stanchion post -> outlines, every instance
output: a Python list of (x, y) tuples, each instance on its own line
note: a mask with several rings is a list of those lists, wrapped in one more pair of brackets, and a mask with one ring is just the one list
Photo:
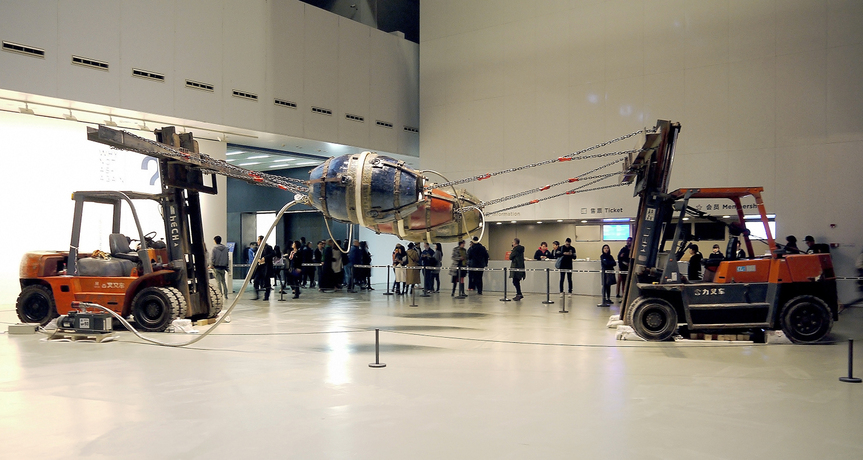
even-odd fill
[(570, 312), (566, 310), (566, 297), (567, 296), (563, 295), (561, 297), (561, 311), (560, 309), (559, 313), (568, 313)]
[(508, 302), (512, 300), (507, 297), (507, 269), (505, 266), (503, 269), (504, 278), (504, 282), (503, 286), (504, 290), (504, 296), (499, 300), (501, 301)]
[(857, 378), (853, 377), (853, 339), (849, 339), (848, 356), (848, 376), (839, 378), (840, 381), (848, 383), (861, 383), (861, 378)]
[(455, 298), (462, 299), (466, 298), (467, 296), (465, 292), (464, 285), (464, 276), (461, 276), (463, 272), (465, 275), (469, 274), (467, 270), (462, 271), (460, 266), (458, 271), (459, 277), (459, 281), (458, 285), (459, 289), (459, 295), (455, 296)]
[(381, 294), (386, 296), (395, 295), (389, 290), (391, 289), (390, 280), (390, 272), (391, 266), (387, 264), (387, 289), (386, 293)]
[(415, 300), (416, 300), (416, 285), (412, 284), (410, 288), (411, 294), (411, 303), (408, 307), (418, 307)]
[(376, 368), (381, 368), (386, 367), (386, 364), (380, 363), (379, 356), (379, 328), (375, 328), (375, 362), (369, 364), (369, 367)]
[(550, 301), (550, 270), (551, 269), (547, 268), (545, 269), (546, 273), (546, 300), (541, 303), (543, 304), (554, 304), (554, 301)]

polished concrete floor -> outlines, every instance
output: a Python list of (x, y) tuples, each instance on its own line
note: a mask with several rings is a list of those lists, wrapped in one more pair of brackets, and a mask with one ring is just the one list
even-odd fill
[[(240, 301), (228, 322), (190, 348), (170, 348), (144, 344), (128, 332), (121, 332), (119, 341), (99, 344), (45, 342), (42, 335), (0, 335), (0, 459), (223, 459), (246, 458), (349, 459), (704, 459), (775, 458), (863, 459), (863, 385), (838, 382), (846, 372), (847, 339), (863, 327), (863, 309), (846, 309), (830, 336), (837, 344), (809, 346), (616, 341), (614, 330), (604, 327), (616, 308), (596, 308), (597, 298), (574, 296), (568, 304), (569, 314), (558, 313), (561, 304), (542, 305), (543, 296), (530, 295), (520, 302), (500, 302), (500, 292), (458, 300), (443, 292), (409, 307), (410, 298), (383, 295), (380, 290), (355, 294), (305, 291), (299, 300)], [(380, 360), (388, 366), (374, 370), (374, 328), (380, 328)], [(17, 321), (11, 304), (0, 305), (0, 326)], [(150, 334), (165, 340), (185, 341), (187, 334)]]

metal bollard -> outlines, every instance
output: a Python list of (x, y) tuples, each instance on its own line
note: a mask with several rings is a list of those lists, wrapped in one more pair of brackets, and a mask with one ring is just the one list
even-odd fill
[(543, 304), (554, 304), (554, 301), (550, 301), (550, 270), (551, 269), (547, 268), (545, 269), (546, 273), (546, 300), (541, 303)]
[(387, 265), (387, 292), (386, 292), (381, 295), (390, 296), (395, 294), (390, 291), (391, 290), (390, 277), (390, 272), (391, 266)]
[(377, 327), (375, 330), (375, 357), (376, 359), (374, 363), (370, 363), (368, 367), (377, 368), (381, 368), (386, 367), (386, 364), (380, 363), (379, 356), (379, 330)]
[(504, 296), (499, 300), (501, 301), (508, 302), (512, 300), (507, 297), (507, 268), (505, 267), (503, 268), (504, 280), (504, 286), (503, 284), (504, 290)]
[(561, 299), (561, 311), (560, 309), (559, 313), (568, 313), (570, 312), (566, 310), (566, 296), (562, 296)]
[(849, 339), (848, 362), (848, 376), (839, 378), (840, 381), (848, 383), (861, 383), (861, 378), (857, 378), (853, 377), (853, 339)]
[(410, 285), (411, 297), (411, 303), (408, 307), (419, 307), (416, 303), (416, 295), (417, 285)]

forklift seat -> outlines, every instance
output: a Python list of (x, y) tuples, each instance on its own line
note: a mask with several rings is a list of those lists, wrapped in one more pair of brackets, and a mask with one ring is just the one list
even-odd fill
[(137, 253), (131, 250), (128, 238), (124, 235), (120, 233), (113, 233), (109, 235), (109, 245), (111, 256), (132, 261), (138, 263), (140, 259)]

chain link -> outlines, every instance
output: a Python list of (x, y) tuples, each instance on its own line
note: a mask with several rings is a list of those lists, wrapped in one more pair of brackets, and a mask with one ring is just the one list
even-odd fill
[(507, 169), (482, 175), (469, 177), (427, 187), (427, 191), (433, 188), (444, 188), (471, 182), (478, 181), (504, 174), (516, 172), (523, 170), (546, 165), (558, 162), (602, 157), (621, 154), (621, 152), (614, 152), (585, 156), (579, 156), (584, 153), (630, 138), (643, 133), (655, 133), (657, 128), (645, 128), (595, 145), (575, 152), (558, 158)]
[[(485, 213), (486, 216), (497, 214), (503, 212), (508, 211), (544, 201), (556, 198), (561, 196), (587, 192), (600, 190), (629, 185), (629, 183), (622, 182), (620, 183), (586, 189), (582, 189), (582, 187), (586, 187), (603, 179), (596, 179), (598, 180), (585, 184), (578, 188), (562, 193), (523, 203), (509, 207), (494, 211)], [(613, 175), (621, 174), (619, 172)]]
[(307, 181), (248, 170), (231, 164), (223, 160), (216, 159), (205, 154), (192, 152), (148, 139), (123, 131), (124, 135), (154, 146), (153, 151), (141, 148), (111, 146), (112, 150), (133, 151), (148, 156), (176, 160), (199, 167), (203, 172), (214, 173), (241, 180), (254, 184), (282, 189), (297, 194), (307, 195), (309, 190)]
[[(478, 205), (466, 207), (461, 210), (463, 212), (478, 208), (482, 209), (488, 206), (496, 204), (538, 192), (545, 191), (558, 186), (579, 181), (592, 180), (596, 179), (600, 180), (623, 174), (622, 171), (613, 173), (603, 174), (595, 176), (589, 176), (593, 173), (613, 165), (623, 162), (626, 158), (621, 158), (588, 171), (577, 176), (544, 186), (535, 188), (492, 200), (480, 202)], [(625, 152), (615, 152), (618, 154), (637, 152), (641, 150), (634, 150)]]

